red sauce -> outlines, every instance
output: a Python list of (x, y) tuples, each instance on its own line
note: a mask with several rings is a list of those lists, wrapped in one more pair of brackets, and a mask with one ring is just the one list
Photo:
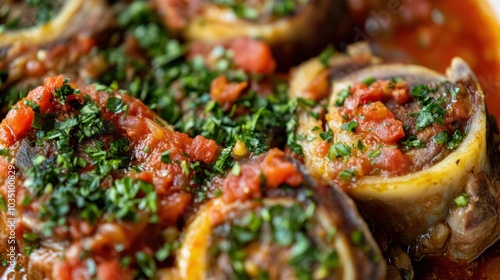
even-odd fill
[[(487, 1), (463, 0), (401, 0), (402, 7), (407, 9), (398, 14), (390, 14), (391, 22), (383, 32), (374, 32), (370, 37), (374, 43), (380, 47), (378, 54), (390, 61), (397, 61), (415, 63), (434, 69), (443, 73), (449, 65), (452, 58), (458, 56), (466, 60), (476, 74), (485, 94), (488, 110), (499, 119), (500, 115), (500, 25)], [(498, 243), (481, 255), (477, 260), (469, 263), (455, 263), (442, 258), (431, 258), (415, 264), (416, 279), (498, 279), (500, 275), (500, 243)], [(387, 15), (387, 8), (375, 12), (380, 16)], [(379, 22), (384, 18), (378, 17)]]
[[(402, 0), (400, 14), (388, 14), (388, 7), (382, 9), (371, 14), (373, 19), (383, 26), (387, 26), (384, 32), (365, 32), (381, 48), (380, 55), (389, 60), (416, 63), (436, 70), (443, 73), (449, 65), (452, 58), (458, 56), (464, 58), (471, 66), (484, 90), (488, 107), (491, 113), (500, 119), (500, 65), (500, 52), (497, 48), (500, 44), (500, 27), (498, 21), (486, 1), (464, 0), (459, 1), (451, 0)], [(390, 15), (390, 25), (386, 24), (384, 15)]]
[(261, 181), (264, 180), (265, 186), (269, 188), (275, 188), (282, 184), (287, 184), (292, 187), (299, 186), (303, 181), (302, 175), (293, 164), (285, 159), (285, 153), (277, 149), (271, 149), (255, 163), (249, 163), (241, 165), (240, 170), (233, 169), (224, 180), (222, 190), (223, 198), (226, 202), (241, 201), (245, 201), (249, 199), (262, 197), (261, 188)]
[[(138, 100), (128, 95), (105, 91), (97, 91), (94, 86), (83, 87), (80, 91), (67, 96), (66, 103), (59, 103), (55, 90), (63, 85), (64, 79), (62, 75), (45, 79), (44, 85), (32, 90), (27, 97), (16, 104), (0, 124), (0, 129), (5, 135), (0, 140), (0, 147), (11, 149), (14, 155), (19, 147), (19, 143), (25, 138), (31, 139), (33, 131), (31, 125), (37, 105), (41, 113), (56, 113), (59, 121), (80, 112), (70, 105), (69, 100), (81, 101), (90, 97), (101, 109), (102, 119), (113, 123), (116, 133), (101, 136), (104, 143), (106, 138), (115, 136), (126, 138), (132, 151), (130, 157), (130, 166), (139, 165), (144, 168), (143, 172), (122, 169), (109, 175), (116, 179), (123, 175), (133, 177), (154, 184), (158, 218), (158, 223), (148, 224), (145, 213), (138, 213), (138, 220), (126, 221), (108, 221), (100, 217), (89, 224), (78, 216), (69, 216), (67, 222), (68, 230), (58, 226), (53, 229), (54, 236), (58, 239), (70, 240), (71, 244), (64, 250), (66, 258), (57, 262), (47, 271), (55, 279), (80, 279), (80, 276), (88, 276), (88, 267), (80, 259), (80, 253), (71, 256), (65, 253), (75, 250), (83, 250), (81, 240), (88, 240), (89, 235), (93, 237), (90, 250), (96, 261), (97, 275), (104, 279), (123, 274), (123, 270), (118, 264), (116, 251), (107, 249), (115, 244), (123, 244), (125, 250), (131, 250), (155, 248), (151, 243), (160, 239), (156, 233), (168, 226), (176, 225), (192, 199), (192, 193), (186, 189), (198, 186), (193, 180), (195, 171), (188, 166), (192, 163), (197, 162), (212, 163), (218, 157), (218, 148), (215, 142), (200, 136), (191, 139), (187, 134), (175, 132), (160, 121), (148, 107)], [(17, 200), (16, 211), (25, 217), (39, 212), (40, 203), (44, 203), (43, 198), (37, 197), (25, 206), (21, 200)], [(112, 112), (107, 106), (111, 97), (120, 98), (128, 107), (127, 112)], [(17, 240), (22, 240), (19, 236), (32, 230), (30, 226), (20, 223), (16, 228)], [(7, 197), (7, 181), (3, 180), (0, 184), (0, 192), (3, 197)], [(83, 174), (97, 167), (89, 161), (88, 165), (79, 172)], [(166, 151), (170, 151), (170, 162), (162, 160), (161, 154)], [(5, 171), (8, 166), (5, 157), (1, 158), (0, 169)], [(27, 191), (19, 183), (16, 196), (23, 197), (22, 193)], [(102, 188), (108, 187), (106, 178), (100, 182)], [(151, 239), (137, 239), (146, 233), (150, 235)], [(40, 258), (32, 258), (29, 263), (38, 262)], [(160, 175), (159, 170), (168, 173)], [(26, 263), (20, 262), (25, 267)]]

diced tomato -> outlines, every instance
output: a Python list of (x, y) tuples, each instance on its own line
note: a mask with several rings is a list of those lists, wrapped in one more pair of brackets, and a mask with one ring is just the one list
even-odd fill
[(364, 120), (369, 121), (380, 121), (389, 118), (394, 118), (394, 115), (383, 103), (379, 102), (374, 102), (374, 103), (366, 105), (362, 107), (362, 113), (364, 117)]
[(95, 228), (95, 224), (91, 225), (88, 221), (83, 221), (79, 219), (73, 218), (69, 218), (71, 219), (68, 219), (69, 226), (69, 230), (65, 228), (61, 230), (65, 231), (62, 236), (67, 236), (68, 232), (70, 237), (74, 240), (79, 240), (92, 233), (92, 232)]
[(123, 117), (118, 118), (119, 127), (125, 130), (129, 138), (133, 141), (137, 141), (145, 136), (152, 133), (151, 132), (144, 118), (142, 118), (134, 116), (127, 116), (127, 118), (121, 118)]
[(33, 101), (39, 105), (40, 107), (40, 113), (44, 113), (50, 108), (51, 104), (51, 96), (52, 98), (51, 92), (44, 87), (40, 86), (30, 91), (26, 99)]
[(361, 86), (358, 86), (355, 96), (358, 96), (361, 104), (366, 104), (372, 102), (380, 101), (384, 98), (384, 94), (383, 90), (378, 83), (374, 83), (374, 84), (368, 87), (364, 84), (362, 82)]
[(300, 185), (303, 181), (302, 175), (292, 163), (285, 160), (285, 153), (277, 149), (271, 149), (267, 154), (263, 161), (260, 165), (262, 171), (266, 177), (266, 181), (267, 187), (273, 188), (277, 187), (281, 184), (286, 183), (293, 187)]
[(193, 140), (189, 146), (187, 146), (186, 151), (190, 156), (192, 160), (198, 161), (202, 161), (209, 164), (214, 160), (217, 150), (217, 146), (215, 141), (207, 139), (205, 137), (197, 135)]
[(115, 260), (111, 260), (113, 261), (108, 261), (98, 264), (97, 269), (97, 279), (115, 280), (119, 280), (124, 279), (125, 273), (125, 272), (120, 264)]
[(408, 102), (411, 98), (407, 84), (404, 88), (397, 88), (392, 91), (392, 95), (395, 101), (400, 105), (402, 105)]
[(178, 192), (170, 194), (168, 197), (162, 197), (158, 205), (158, 215), (162, 224), (167, 224), (171, 225), (176, 223), (186, 208), (190, 203), (192, 199), (192, 195), (188, 193), (184, 192)]
[(254, 40), (249, 38), (242, 38), (234, 40), (231, 44), (230, 47), (234, 54), (234, 61), (236, 65), (240, 67), (244, 70), (251, 73), (260, 74), (269, 74), (275, 71), (276, 66), (276, 62), (268, 45), (261, 41)]
[(210, 91), (210, 95), (213, 100), (217, 102), (224, 108), (229, 109), (232, 105), (238, 98), (246, 87), (248, 86), (248, 82), (236, 83), (229, 83), (226, 77), (222, 75), (218, 77), (212, 81)]
[[(173, 172), (167, 172), (169, 173), (165, 175), (163, 173), (162, 176), (157, 176), (153, 177), (153, 183), (155, 187), (155, 192), (160, 196), (165, 196), (169, 194), (170, 189), (173, 184), (174, 179), (174, 175)], [(159, 156), (160, 155), (156, 156), (159, 157)]]
[(80, 34), (77, 37), (77, 39), (78, 47), (83, 54), (87, 54), (96, 44), (94, 39), (88, 35)]
[(44, 87), (51, 92), (63, 85), (64, 79), (63, 75), (57, 75), (59, 76), (49, 77), (45, 78), (44, 83)]
[(162, 16), (162, 19), (169, 29), (173, 31), (177, 31), (181, 30), (186, 27), (190, 18), (197, 12), (201, 5), (202, 1), (200, 0), (188, 0), (190, 1), (182, 0), (155, 0), (155, 4), (156, 4)]
[(145, 182), (152, 183), (153, 179), (153, 173), (148, 171), (140, 171), (142, 172), (135, 173), (131, 173), (131, 177), (138, 179)]
[(0, 143), (3, 145), (7, 146), (11, 146), (15, 141), (14, 136), (11, 131), (10, 128), (5, 125), (5, 122), (2, 122), (2, 124), (0, 124)]
[(25, 66), (26, 70), (26, 74), (29, 76), (36, 77), (40, 77), (47, 73), (48, 69), (45, 66), (43, 62), (35, 59), (31, 59), (27, 61)]
[[(3, 172), (0, 174), (8, 174), (9, 166), (10, 165), (8, 161), (7, 162), (7, 157), (0, 157), (0, 172)], [(7, 190), (6, 193), (4, 194), (7, 194)], [(9, 196), (4, 196), (7, 197)]]
[(322, 141), (317, 147), (316, 145), (315, 151), (317, 156), (321, 158), (325, 158), (327, 156), (330, 146), (330, 144), (325, 140), (326, 141)]
[(34, 112), (32, 108), (26, 105), (21, 101), (10, 110), (7, 115), (3, 122), (3, 123), (10, 131), (15, 140), (21, 137), (26, 134), (31, 127), (34, 116)]
[(402, 123), (398, 120), (389, 118), (382, 121), (362, 121), (357, 129), (362, 132), (376, 136), (379, 140), (387, 144), (394, 144), (405, 136)]
[(65, 280), (70, 279), (81, 280), (90, 278), (88, 267), (81, 261), (76, 263), (75, 262), (66, 260), (55, 265), (52, 274), (52, 279), (57, 280)]
[(61, 280), (72, 279), (72, 272), (73, 266), (68, 262), (62, 262), (55, 266), (54, 269), (52, 277), (56, 280)]
[(241, 173), (238, 175), (231, 173), (226, 177), (223, 184), (222, 191), (223, 195), (222, 196), (223, 200), (227, 202), (240, 201), (244, 201), (251, 198), (257, 198), (261, 197), (260, 182), (260, 177), (261, 171), (258, 166), (250, 164), (248, 165), (241, 165)]
[(224, 181), (223, 186), (223, 199), (228, 202), (237, 200), (241, 201), (252, 198), (257, 198), (261, 197), (261, 192), (260, 188), (261, 180), (261, 174), (265, 175), (266, 183), (266, 187), (273, 188), (285, 183), (292, 187), (300, 185), (303, 181), (303, 176), (291, 162), (286, 161), (284, 152), (277, 149), (272, 149), (265, 154), (261, 162), (254, 164), (242, 164), (240, 174), (229, 174)]
[(367, 104), (371, 102), (381, 101), (385, 101), (392, 98), (400, 105), (402, 105), (409, 101), (411, 97), (409, 92), (409, 88), (407, 84), (403, 81), (399, 82), (395, 82), (386, 80), (379, 80), (374, 82), (368, 86), (364, 83), (359, 83), (355, 85), (351, 91), (352, 95), (358, 98), (361, 104)]
[(392, 112), (381, 102), (376, 102), (362, 107), (363, 116), (358, 118), (359, 122), (358, 130), (362, 132), (374, 135), (385, 143), (390, 144), (394, 143), (405, 136), (402, 122), (396, 119)]
[(346, 168), (350, 170), (356, 170), (356, 176), (358, 177), (362, 177), (370, 174), (374, 168), (369, 159), (365, 156), (350, 156), (348, 160)]
[(133, 115), (140, 116), (152, 119), (156, 118), (155, 117), (152, 111), (142, 102), (138, 99), (132, 97), (128, 95), (121, 95), (123, 102), (129, 105), (128, 112), (128, 114)]
[(375, 158), (375, 166), (380, 169), (386, 171), (391, 175), (402, 175), (408, 173), (410, 169), (410, 162), (400, 150), (396, 148), (392, 147), (385, 147), (381, 149), (381, 154)]

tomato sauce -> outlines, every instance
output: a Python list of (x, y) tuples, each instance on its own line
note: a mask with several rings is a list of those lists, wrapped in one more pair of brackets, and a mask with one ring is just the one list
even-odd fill
[(285, 161), (285, 153), (277, 149), (272, 149), (264, 155), (258, 163), (254, 164), (248, 163), (233, 169), (229, 175), (225, 178), (222, 189), (222, 197), (226, 202), (241, 201), (245, 201), (254, 198), (259, 198), (262, 196), (261, 191), (261, 180), (265, 180), (265, 185), (270, 188), (275, 188), (284, 183), (292, 187), (296, 187), (303, 183), (303, 176), (292, 163)]
[[(436, 70), (443, 73), (450, 64), (451, 59), (456, 56), (461, 57), (467, 61), (476, 75), (484, 91), (487, 105), (489, 112), (500, 119), (500, 23), (487, 1), (463, 0), (459, 1), (451, 0), (401, 0), (401, 13), (391, 16), (391, 21), (384, 30), (371, 37), (377, 54), (390, 61), (419, 64)], [(491, 247), (476, 260), (469, 263), (455, 263), (440, 257), (427, 259), (414, 264), (417, 279), (498, 279), (500, 275), (500, 242)], [(380, 23), (384, 14), (382, 11), (376, 11), (378, 18), (372, 13), (372, 21)]]
[[(489, 4), (484, 1), (464, 0), (460, 1), (448, 0), (401, 0), (399, 14), (391, 14), (384, 10), (374, 11), (367, 23), (366, 35), (370, 36), (379, 50), (377, 54), (391, 61), (399, 61), (419, 64), (441, 72), (445, 71), (450, 64), (452, 57), (459, 56), (466, 60), (476, 74), (485, 93), (488, 110), (500, 119), (500, 26)], [(381, 26), (387, 26), (382, 32), (369, 31), (369, 22), (375, 23)]]

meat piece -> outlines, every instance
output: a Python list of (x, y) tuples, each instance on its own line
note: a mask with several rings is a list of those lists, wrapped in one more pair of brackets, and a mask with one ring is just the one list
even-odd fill
[(107, 3), (102, 0), (73, 0), (66, 1), (57, 15), (45, 24), (38, 26), (0, 33), (0, 47), (9, 46), (21, 43), (29, 45), (41, 45), (64, 39), (76, 34), (77, 32), (89, 29), (98, 29), (107, 22), (101, 19), (106, 17), (105, 10)]
[[(266, 275), (271, 279), (288, 279), (296, 277), (297, 273), (304, 273), (327, 279), (382, 279), (385, 274), (385, 265), (366, 225), (355, 209), (354, 203), (338, 188), (308, 175), (301, 165), (288, 158), (303, 175), (305, 183), (299, 187), (285, 189), (264, 184), (261, 199), (232, 202), (227, 202), (222, 198), (216, 198), (208, 202), (197, 214), (188, 226), (177, 261), (177, 269), (180, 273), (180, 279), (229, 279), (242, 274), (251, 277)], [(247, 166), (258, 169), (259, 163), (268, 156), (264, 155), (241, 165), (243, 170)], [(322, 267), (321, 256), (328, 255), (335, 264)]]
[[(0, 233), (4, 240), (15, 238), (22, 258), (28, 259), (25, 266), (31, 279), (91, 279), (93, 267), (99, 275), (120, 275), (124, 269), (132, 277), (141, 273), (135, 264), (148, 256), (141, 255), (157, 251), (167, 242), (175, 242), (163, 235), (164, 230), (173, 229), (182, 222), (184, 211), (192, 201), (192, 189), (198, 188), (201, 183), (194, 179), (198, 172), (205, 169), (199, 165), (213, 163), (219, 155), (214, 141), (199, 136), (192, 138), (185, 134), (174, 131), (139, 100), (116, 91), (100, 90), (98, 86), (93, 85), (77, 88), (61, 75), (45, 79), (44, 85), (32, 90), (27, 97), (15, 104), (0, 125), (0, 147), (3, 152), (0, 158), (0, 168), (5, 171), (0, 176), (0, 198), (8, 208), (0, 217), (0, 223), (6, 225), (14, 220), (16, 224), (10, 227), (4, 226)], [(121, 258), (133, 258), (130, 267), (122, 269), (118, 264)], [(31, 256), (24, 255), (25, 249), (30, 247), (36, 250)], [(149, 278), (154, 276), (155, 270), (147, 271)], [(138, 238), (146, 233), (152, 238)], [(167, 255), (162, 260), (168, 266)], [(196, 170), (191, 166), (195, 163), (199, 166)]]
[[(498, 176), (490, 172), (499, 166), (492, 158), (494, 153), (486, 150), (498, 146), (492, 137), (487, 138), (487, 123), (483, 93), (474, 75), (463, 60), (455, 58), (445, 76), (422, 67), (409, 65), (381, 65), (369, 66), (343, 77), (332, 77), (329, 111), (325, 120), (316, 120), (306, 112), (299, 112), (299, 127), (296, 134), (304, 134), (302, 144), (305, 156), (305, 163), (312, 173), (331, 180), (337, 180), (355, 200), (362, 212), (382, 226), (400, 244), (412, 246), (413, 257), (418, 259), (427, 255), (446, 254), (451, 260), (473, 260), (500, 237)], [(441, 120), (435, 120), (435, 124), (421, 123), (426, 120), (417, 118), (426, 101), (422, 99), (405, 104), (398, 104), (390, 101), (385, 103), (395, 116), (403, 122), (406, 134), (416, 136), (396, 143), (413, 164), (409, 172), (395, 176), (381, 172), (362, 176), (357, 172), (346, 173), (349, 182), (339, 181), (331, 158), (318, 156), (314, 149), (322, 142), (320, 132), (325, 137), (326, 130), (331, 130), (331, 146), (341, 143), (348, 147), (350, 157), (374, 157), (374, 152), (378, 153), (375, 158), (383, 154), (370, 147), (381, 140), (368, 134), (360, 134), (356, 125), (350, 128), (346, 124), (346, 119), (354, 116), (344, 115), (338, 99), (355, 109), (362, 103), (351, 103), (356, 85), (362, 82), (369, 84), (375, 80), (403, 79), (412, 89), (415, 85), (428, 85), (439, 90), (430, 90), (427, 96), (452, 107), (454, 103), (466, 99), (468, 110), (455, 115), (454, 110), (439, 109)], [(309, 62), (297, 69), (292, 77), (290, 95), (301, 97), (305, 85), (315, 77), (309, 70), (314, 63), (319, 67), (319, 62)], [(442, 131), (452, 131), (458, 129), (463, 133), (456, 146), (447, 146), (432, 138)], [(450, 100), (454, 88), (458, 94)], [(336, 68), (333, 58), (329, 67)], [(447, 121), (448, 117), (456, 118), (456, 121)], [(356, 115), (354, 119), (359, 121), (363, 118)], [(461, 119), (465, 114), (469, 116), (468, 120)], [(344, 159), (344, 167), (349, 165)]]
[[(214, 4), (209, 1), (157, 0), (155, 2), (160, 11), (168, 28), (179, 33), (190, 41), (200, 41), (213, 43), (226, 42), (242, 37), (259, 38), (271, 46), (280, 66), (284, 68), (289, 67), (311, 56), (325, 48), (330, 41), (340, 39), (347, 31), (351, 20), (347, 12), (348, 8), (346, 1), (314, 0), (306, 1), (307, 3), (296, 1), (293, 11), (275, 14), (264, 9), (270, 5), (261, 6), (262, 1), (243, 1), (241, 5), (255, 12), (255, 16), (249, 18), (243, 14), (235, 12), (228, 6)], [(324, 28), (324, 26), (336, 26), (336, 28)], [(322, 36), (317, 36), (320, 32)]]

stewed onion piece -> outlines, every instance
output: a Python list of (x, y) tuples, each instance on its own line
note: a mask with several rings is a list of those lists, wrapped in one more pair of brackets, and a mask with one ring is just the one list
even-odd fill
[[(237, 277), (247, 277), (254, 278), (266, 276), (270, 279), (293, 279), (305, 275), (315, 279), (381, 279), (385, 274), (385, 266), (378, 249), (366, 226), (356, 210), (352, 201), (338, 188), (310, 178), (303, 172), (305, 184), (301, 186), (272, 188), (264, 182), (262, 198), (241, 200), (229, 202), (224, 195), (209, 202), (201, 209), (185, 231), (185, 237), (177, 257), (177, 269), (182, 279), (229, 279)], [(249, 173), (244, 171), (239, 175), (249, 181)], [(255, 170), (255, 175), (264, 174), (263, 170)], [(255, 161), (270, 158), (265, 155)], [(247, 168), (242, 164), (242, 171)]]
[[(299, 127), (297, 133), (304, 149), (305, 161), (312, 173), (337, 182), (354, 198), (361, 210), (391, 233), (401, 244), (410, 245), (414, 258), (445, 253), (452, 259), (472, 260), (499, 238), (500, 228), (498, 222), (498, 182), (487, 173), (492, 167), (487, 156), (486, 117), (483, 93), (473, 73), (463, 59), (455, 58), (445, 76), (425, 68), (411, 65), (372, 65), (343, 76), (330, 75), (329, 88), (332, 92), (324, 120), (317, 119), (305, 110), (299, 114)], [(315, 62), (311, 62), (299, 68), (292, 79), (291, 95), (307, 97), (307, 86), (315, 78), (304, 79), (301, 71)], [(330, 71), (334, 72), (338, 65), (330, 65)], [(359, 59), (359, 53), (353, 60)]]

